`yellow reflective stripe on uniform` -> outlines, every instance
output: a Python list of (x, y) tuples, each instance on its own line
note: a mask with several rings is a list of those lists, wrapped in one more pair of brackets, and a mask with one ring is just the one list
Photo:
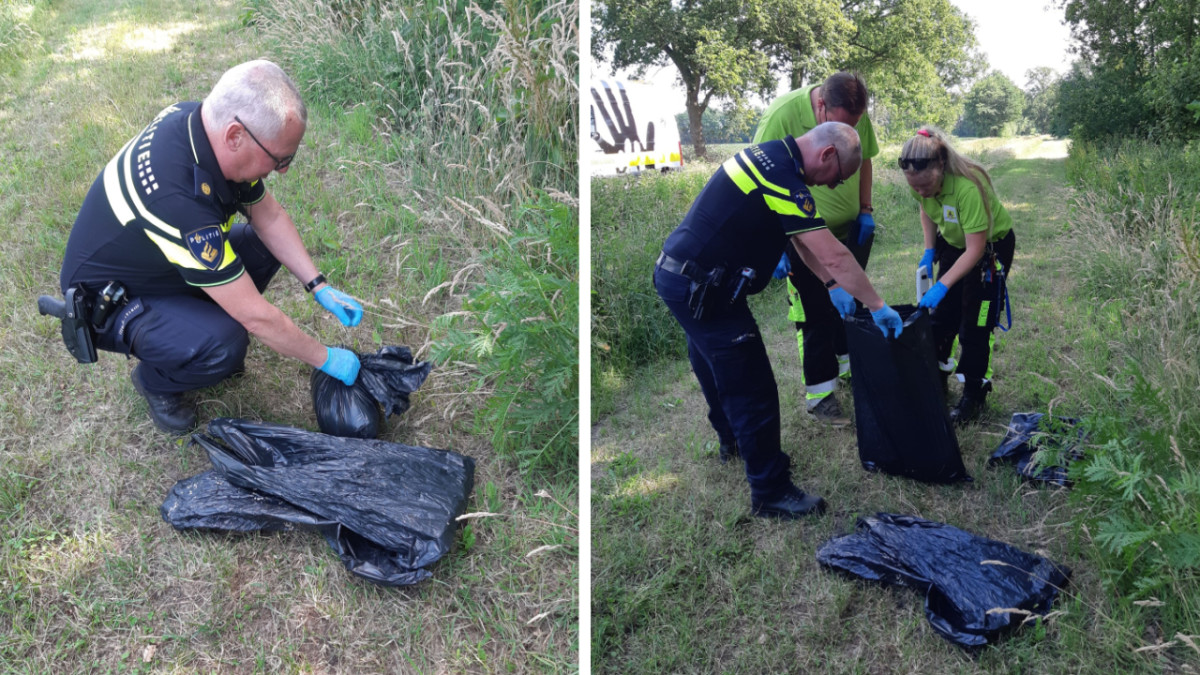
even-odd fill
[(233, 250), (230, 242), (227, 238), (224, 243), (223, 262), (217, 269), (222, 270), (226, 268), (236, 260), (236, 255)]
[(753, 180), (741, 167), (737, 162), (735, 157), (731, 157), (722, 164), (726, 173), (743, 192), (744, 194), (748, 194), (755, 190), (756, 186)]
[(989, 381), (993, 378), (992, 357), (994, 351), (995, 337), (994, 333), (989, 335), (987, 369), (984, 376), (985, 380)]
[(135, 219), (135, 215), (122, 194), (120, 185), (119, 172), (119, 159), (132, 145), (135, 139), (131, 139), (122, 150), (115, 155), (106, 166), (103, 173), (103, 182), (105, 193), (111, 209), (118, 220), (123, 226)]
[(987, 326), (990, 309), (991, 301), (986, 300), (981, 303), (979, 314), (977, 318), (977, 327), (983, 327)]
[[(207, 268), (196, 261), (189, 250), (148, 230), (143, 230), (147, 236), (160, 248), (167, 260), (181, 267), (189, 269), (202, 270)], [(229, 249), (225, 254), (229, 255)]]
[(745, 150), (741, 150), (738, 154), (746, 165), (755, 178), (764, 188), (769, 189), (786, 196), (790, 196), (789, 191), (778, 186), (766, 180), (759, 171), (756, 165), (750, 159)]
[(149, 212), (141, 200), (134, 183), (132, 161), (134, 148), (131, 144), (125, 154), (126, 185), (131, 199), (138, 213), (146, 220), (164, 232), (179, 240), (183, 239), (178, 229), (169, 225)]
[(808, 216), (802, 212), (797, 204), (789, 199), (782, 199), (774, 195), (764, 193), (763, 198), (769, 208), (773, 211), (782, 215), (787, 215), (808, 218)]

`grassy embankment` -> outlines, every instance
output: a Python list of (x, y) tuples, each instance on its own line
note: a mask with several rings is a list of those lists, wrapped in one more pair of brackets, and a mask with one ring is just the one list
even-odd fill
[[(746, 484), (739, 465), (720, 466), (702, 397), (685, 357), (683, 336), (648, 284), (655, 254), (718, 162), (737, 148), (713, 148), (712, 162), (695, 164), (683, 174), (593, 181), (593, 252), (596, 325), (593, 359), (593, 656), (598, 672), (1031, 672), (1180, 671), (1195, 659), (1194, 558), (1145, 594), (1129, 588), (1141, 576), (1121, 577), (1121, 560), (1095, 536), (1097, 523), (1113, 511), (1113, 494), (1085, 480), (1076, 493), (1024, 484), (1010, 469), (985, 468), (1013, 411), (1048, 411), (1097, 419), (1093, 456), (1101, 456), (1102, 428), (1131, 392), (1124, 357), (1132, 343), (1147, 351), (1173, 331), (1150, 314), (1135, 313), (1143, 294), (1128, 292), (1134, 279), (1087, 273), (1092, 260), (1117, 240), (1110, 208), (1087, 208), (1089, 191), (1067, 187), (1065, 142), (1042, 139), (964, 141), (959, 148), (983, 160), (1017, 226), (1017, 252), (1010, 284), (1015, 328), (999, 339), (994, 357), (996, 387), (987, 420), (958, 434), (973, 485), (945, 487), (864, 472), (859, 465), (853, 428), (835, 431), (818, 425), (804, 413), (802, 378), (781, 284), (752, 299), (780, 387), (784, 444), (798, 485), (827, 497), (832, 510), (824, 517), (787, 524), (750, 517)], [(1074, 576), (1052, 617), (972, 656), (940, 639), (925, 622), (919, 593), (861, 584), (821, 570), (814, 560), (819, 544), (852, 528), (856, 517), (881, 511), (915, 514), (1016, 545), (1072, 567)], [(922, 250), (916, 204), (907, 196), (892, 146), (877, 157), (874, 203), (880, 230), (867, 272), (888, 302), (912, 302), (912, 271)], [(1178, 489), (1174, 459), (1134, 478), (1131, 490), (1153, 499), (1157, 472)], [(1153, 382), (1191, 383), (1194, 356), (1148, 372)], [(1130, 261), (1107, 255), (1116, 271), (1137, 270), (1160, 245), (1126, 245), (1146, 254)], [(1127, 303), (1096, 301), (1094, 290), (1102, 276)], [(1196, 417), (1195, 406), (1172, 398), (1172, 412), (1188, 427)], [(1141, 563), (1154, 561), (1148, 536), (1125, 554)], [(1163, 420), (1132, 413), (1126, 420), (1147, 430), (1163, 428)], [(1195, 506), (1169, 521), (1185, 534)], [(1195, 445), (1178, 445), (1195, 467)], [(1170, 238), (1169, 226), (1141, 230)], [(1136, 341), (1120, 330), (1144, 331)], [(1194, 340), (1195, 331), (1168, 342)], [(1098, 238), (1100, 223), (1114, 231)]]
[[(345, 81), (348, 69), (327, 57), (345, 46), (349, 32), (379, 30), (345, 2), (342, 33), (320, 30), (320, 38), (270, 32), (269, 18), (299, 9), (283, 3), (177, 3), (156, 0), (101, 2), (4, 2), (0, 21), (0, 211), (8, 233), (1, 244), (0, 435), (0, 671), (23, 672), (354, 672), (573, 671), (577, 652), (576, 482), (561, 457), (525, 456), (495, 438), (478, 413), (508, 390), (490, 356), (453, 352), (462, 336), (495, 335), (492, 353), (504, 353), (508, 334), (487, 323), (488, 302), (478, 300), (485, 265), (527, 281), (557, 264), (559, 283), (574, 284), (573, 228), (553, 230), (562, 219), (575, 220), (570, 162), (554, 160), (543, 143), (507, 149), (485, 131), (490, 114), (463, 122), (445, 87), (426, 86), (426, 100), (399, 130), (378, 105), (355, 105), (352, 86), (331, 97), (320, 79)], [(381, 589), (350, 576), (319, 536), (309, 533), (239, 536), (176, 533), (160, 519), (158, 506), (173, 483), (209, 467), (202, 450), (156, 432), (127, 377), (133, 363), (107, 353), (93, 366), (77, 366), (63, 349), (56, 324), (35, 314), (34, 298), (55, 288), (64, 245), (83, 195), (108, 158), (161, 109), (174, 101), (201, 99), (226, 67), (259, 56), (275, 59), (295, 76), (310, 102), (310, 128), (291, 171), (267, 182), (292, 214), (318, 265), (334, 284), (366, 301), (364, 324), (345, 330), (318, 307), (284, 271), (266, 296), (317, 338), (371, 352), (380, 344), (410, 345), (421, 358), (443, 358), (405, 416), (388, 423), (384, 439), (459, 451), (478, 459), (473, 510), (498, 513), (465, 527), (456, 550), (434, 567), (434, 579), (409, 589)], [(245, 378), (199, 393), (201, 419), (222, 416), (256, 418), (315, 429), (305, 367), (252, 341)], [(512, 59), (530, 54), (531, 17), (500, 8), (471, 11), (473, 43), (453, 24), (421, 21), (424, 33), (407, 33), (411, 54), (436, 43), (477, 50), (471, 67), (499, 97), (523, 86), (517, 74), (497, 79)], [(552, 56), (572, 68), (573, 31), (521, 63), (533, 78)], [(441, 142), (450, 149), (483, 148), (493, 163), (467, 168), (463, 156), (409, 152)], [(564, 98), (552, 82), (524, 93), (553, 119)], [(543, 298), (547, 312), (571, 313), (575, 297), (550, 289)], [(571, 13), (561, 6), (533, 28), (572, 25)], [(576, 319), (557, 317), (542, 333), (558, 340), (558, 322), (575, 329)], [(456, 21), (467, 18), (457, 7), (422, 7)], [(445, 317), (483, 302), (462, 326)], [(429, 110), (447, 118), (440, 129), (425, 123)], [(325, 64), (298, 61), (305, 53), (327, 59)], [(485, 259), (487, 251), (517, 252)], [(427, 73), (453, 65), (430, 63)]]

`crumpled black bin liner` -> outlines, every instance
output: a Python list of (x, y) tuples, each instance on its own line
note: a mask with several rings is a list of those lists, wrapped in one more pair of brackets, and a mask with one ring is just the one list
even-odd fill
[(1019, 475), (1031, 481), (1071, 487), (1067, 468), (1061, 465), (1045, 463), (1037, 467), (1032, 460), (1039, 450), (1054, 452), (1067, 463), (1083, 458), (1082, 452), (1078, 447), (1084, 440), (1083, 430), (1073, 428), (1079, 423), (1075, 418), (1055, 417), (1051, 423), (1043, 413), (1013, 413), (1004, 439), (988, 460), (988, 467), (1011, 462)]
[(860, 461), (864, 469), (935, 483), (949, 483), (972, 480), (963, 464), (955, 433), (945, 404), (932, 340), (931, 323), (927, 312), (911, 305), (893, 306), (905, 322), (900, 338), (888, 339), (875, 324), (868, 310), (862, 309), (845, 321), (851, 368), (857, 439)]
[(945, 524), (910, 516), (881, 513), (858, 519), (854, 533), (832, 539), (817, 551), (817, 561), (823, 566), (871, 581), (911, 587), (925, 592), (925, 615), (935, 631), (951, 642), (964, 647), (980, 647), (996, 639), (1003, 632), (1022, 624), (1025, 614), (1002, 612), (988, 614), (988, 610), (997, 608), (1025, 610), (1042, 616), (1047, 613), (1071, 574), (1069, 569), (1004, 543), (977, 536)]
[(410, 348), (398, 346), (385, 346), (373, 354), (359, 354), (361, 369), (354, 385), (349, 386), (315, 368), (310, 378), (311, 394), (319, 428), (327, 434), (351, 438), (377, 438), (380, 432), (383, 420), (393, 414), (403, 414), (410, 406), (409, 395), (420, 387), (428, 376), (433, 365), (429, 362), (415, 363)]
[(373, 440), (341, 438), (279, 425), (221, 418), (209, 422), (209, 435), (195, 434), (192, 440), (205, 449), (216, 469), (181, 481), (173, 487), (160, 509), (163, 519), (178, 529), (210, 529), (232, 531), (311, 529), (322, 533), (350, 572), (381, 585), (396, 586), (414, 584), (432, 575), (426, 568), (452, 549), (458, 522), (473, 489), (474, 459), (453, 452)]

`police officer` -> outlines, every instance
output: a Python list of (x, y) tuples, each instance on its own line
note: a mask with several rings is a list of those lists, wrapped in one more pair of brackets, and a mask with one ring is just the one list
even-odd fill
[[(839, 71), (821, 83), (795, 90), (776, 98), (762, 115), (753, 143), (782, 139), (788, 135), (799, 137), (822, 122), (837, 121), (856, 127), (862, 149), (862, 167), (831, 190), (818, 190), (813, 193), (817, 208), (830, 232), (850, 250), (865, 270), (873, 243), (875, 226), (872, 202), (872, 158), (880, 152), (867, 111), (868, 91), (865, 82), (856, 74)], [(849, 377), (849, 355), (842, 318), (834, 307), (826, 290), (812, 271), (803, 266), (795, 250), (789, 247), (781, 264), (781, 274), (788, 271), (789, 318), (795, 322), (805, 384), (807, 409), (817, 420), (841, 427), (849, 422), (835, 394), (838, 376)]]
[(749, 147), (727, 160), (708, 182), (681, 223), (665, 241), (653, 275), (656, 290), (686, 333), (689, 358), (709, 407), (709, 419), (723, 447), (735, 448), (744, 460), (753, 514), (766, 517), (795, 518), (824, 510), (824, 499), (801, 491), (790, 481), (790, 458), (781, 450), (779, 395), (763, 341), (747, 303), (747, 296), (763, 290), (785, 246), (796, 246), (800, 258), (827, 289), (833, 289), (834, 303), (853, 309), (855, 297), (864, 302), (885, 334), (898, 337), (903, 327), (899, 315), (880, 298), (849, 251), (836, 240), (818, 214), (808, 185), (836, 186), (852, 174), (862, 161), (858, 138), (851, 126), (830, 121), (797, 138), (790, 137)]
[(60, 278), (62, 291), (75, 286), (92, 295), (114, 282), (124, 288), (127, 301), (97, 327), (96, 347), (139, 359), (131, 374), (134, 387), (147, 401), (151, 418), (158, 428), (169, 433), (183, 433), (196, 426), (196, 412), (185, 403), (182, 393), (214, 384), (242, 370), (250, 333), (280, 354), (299, 359), (350, 385), (355, 381), (361, 364), (353, 351), (325, 346), (304, 332), (261, 294), (282, 263), (321, 305), (348, 327), (360, 323), (362, 305), (328, 284), (305, 249), (293, 220), (267, 189), (264, 180), (272, 172), (287, 173), (306, 130), (307, 112), (295, 84), (276, 64), (258, 59), (234, 67), (223, 75), (203, 102), (182, 102), (167, 107), (117, 153), (92, 184), (70, 234)]
[[(934, 343), (945, 387), (949, 374), (956, 369), (963, 381), (963, 394), (949, 417), (960, 426), (978, 418), (984, 408), (987, 394), (992, 390), (990, 364), (994, 330), (1006, 303), (1005, 279), (1012, 264), (1016, 246), (1012, 219), (997, 197), (989, 175), (982, 166), (957, 153), (940, 133), (925, 127), (904, 143), (898, 160), (913, 197), (919, 202), (925, 249), (919, 263), (933, 279), (933, 263), (938, 265), (937, 283), (920, 298), (919, 306), (934, 310), (931, 315)], [(956, 337), (961, 347), (961, 362), (953, 362), (952, 351)]]

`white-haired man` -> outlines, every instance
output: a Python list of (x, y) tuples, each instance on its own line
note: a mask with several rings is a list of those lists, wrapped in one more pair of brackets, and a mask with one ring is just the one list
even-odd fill
[(203, 102), (182, 102), (167, 107), (119, 151), (100, 173), (86, 197), (71, 232), (60, 277), (63, 293), (73, 287), (93, 298), (103, 294), (121, 299), (108, 317), (96, 317), (96, 348), (136, 357), (140, 361), (130, 374), (135, 388), (146, 399), (154, 425), (169, 433), (183, 433), (196, 426), (195, 410), (184, 401), (184, 392), (212, 385), (242, 370), (250, 333), (278, 353), (303, 361), (351, 385), (360, 369), (357, 356), (348, 350), (325, 346), (299, 328), (261, 294), (281, 265), (287, 268), (314, 298), (345, 325), (356, 326), (362, 318), (361, 304), (327, 284), (310, 257), (290, 216), (267, 190), (264, 180), (272, 171), (286, 174), (306, 132), (307, 112), (294, 82), (275, 64), (261, 59), (237, 65), (225, 72)]

